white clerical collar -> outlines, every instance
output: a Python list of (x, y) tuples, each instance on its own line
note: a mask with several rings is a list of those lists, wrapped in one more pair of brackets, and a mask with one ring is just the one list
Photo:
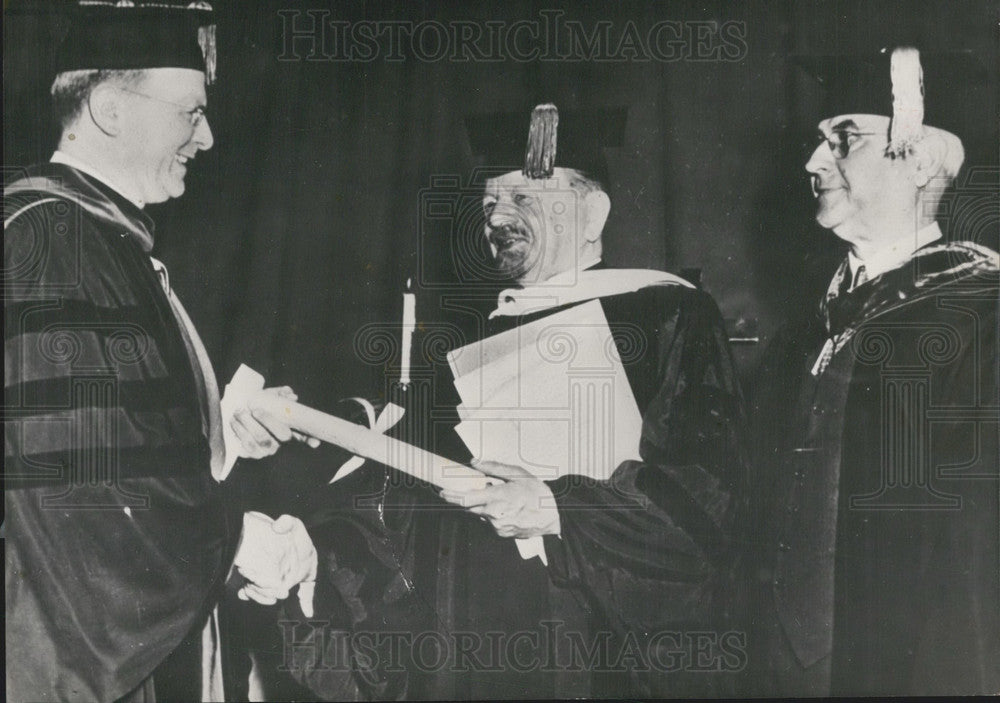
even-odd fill
[(497, 308), (489, 315), (490, 319), (500, 316), (517, 316), (534, 313), (578, 302), (632, 292), (654, 285), (680, 285), (690, 288), (695, 288), (691, 283), (675, 275), (660, 271), (641, 269), (600, 269), (596, 270), (577, 270), (549, 278), (544, 283), (526, 287), (506, 289), (499, 294)]
[(75, 157), (58, 150), (56, 150), (50, 159), (50, 163), (58, 163), (68, 166), (84, 173), (94, 178), (109, 187), (141, 209), (144, 207), (144, 202), (130, 197), (114, 184), (107, 177), (91, 166)]
[(896, 269), (908, 261), (916, 250), (943, 237), (942, 232), (936, 221), (918, 230), (912, 238), (908, 237), (894, 242), (889, 246), (875, 252), (862, 260), (851, 251), (847, 252), (851, 275), (855, 276), (860, 266), (864, 266), (867, 279), (870, 280), (888, 271)]

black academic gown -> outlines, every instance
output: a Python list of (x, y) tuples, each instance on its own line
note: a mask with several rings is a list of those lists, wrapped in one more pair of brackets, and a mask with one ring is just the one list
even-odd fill
[(561, 535), (545, 537), (551, 582), (579, 594), (593, 614), (597, 632), (611, 632), (610, 677), (600, 678), (597, 693), (612, 695), (623, 689), (632, 695), (664, 697), (721, 695), (729, 693), (745, 659), (745, 635), (736, 630), (735, 612), (738, 586), (734, 581), (733, 529), (745, 496), (746, 467), (741, 396), (722, 321), (714, 301), (704, 292), (676, 286), (656, 286), (601, 300), (643, 419), (639, 451), (641, 460), (622, 463), (608, 481), (568, 476), (549, 483), (560, 510)]
[[(751, 666), (756, 693), (784, 695), (905, 695), (994, 693), (1000, 689), (1000, 563), (998, 559), (998, 485), (997, 254), (962, 242), (924, 247), (909, 263), (824, 303), (821, 313), (783, 331), (769, 350), (755, 402), (761, 444), (756, 470), (754, 574), (758, 582)], [(826, 338), (847, 339), (818, 375), (811, 373)]]
[[(311, 519), (310, 531), (322, 554), (318, 620), (342, 623), (327, 631), (327, 662), (316, 666), (307, 647), (299, 653), (305, 665), (300, 675), (320, 696), (344, 695), (345, 679), (335, 662), (344, 650), (360, 653), (345, 640), (353, 633), (423, 632), (423, 653), (383, 647), (376, 656), (354, 657), (352, 666), (366, 696), (446, 699), (571, 697), (593, 695), (715, 695), (726, 691), (734, 670), (740, 669), (743, 643), (727, 634), (732, 584), (732, 526), (742, 495), (741, 418), (740, 395), (719, 312), (709, 295), (679, 286), (657, 286), (601, 300), (643, 420), (640, 460), (623, 463), (608, 482), (570, 476), (550, 483), (560, 509), (562, 535), (544, 538), (550, 566), (520, 557), (512, 540), (498, 537), (488, 523), (437, 498), (426, 485), (408, 486), (390, 471), (375, 510), (330, 510)], [(439, 435), (435, 450), (461, 458), (456, 441)], [(524, 318), (501, 318), (487, 326), (487, 335), (529, 320)], [(352, 476), (348, 481), (369, 482), (359, 493), (377, 496), (384, 486)], [(304, 626), (296, 641), (316, 641)]]
[(114, 701), (139, 685), (208, 613), (233, 554), (240, 518), (226, 510), (210, 472), (210, 452), (202, 421), (205, 410), (182, 334), (150, 261), (152, 222), (141, 211), (105, 185), (69, 167), (51, 163), (31, 173), (38, 180), (5, 188), (5, 295), (5, 552), (7, 701)]

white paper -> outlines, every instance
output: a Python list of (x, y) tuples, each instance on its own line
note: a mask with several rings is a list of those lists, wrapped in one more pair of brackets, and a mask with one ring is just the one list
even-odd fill
[[(448, 355), (455, 376), (455, 387), (462, 399), (456, 431), (475, 458), (521, 466), (541, 480), (552, 480), (571, 473), (601, 480), (607, 479), (621, 462), (638, 457), (642, 420), (600, 302), (590, 301), (456, 350)], [(544, 556), (540, 540), (517, 540), (522, 556)]]
[(223, 435), (225, 450), (225, 459), (220, 475), (214, 477), (221, 482), (227, 477), (240, 454), (240, 443), (232, 428), (232, 418), (236, 411), (247, 406), (252, 398), (264, 388), (265, 380), (263, 376), (245, 364), (241, 364), (226, 387), (220, 403)]

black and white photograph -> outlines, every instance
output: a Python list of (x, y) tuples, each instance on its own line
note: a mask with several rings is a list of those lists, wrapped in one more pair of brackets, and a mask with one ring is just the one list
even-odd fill
[(4, 0), (4, 419), (5, 701), (132, 703), (261, 701), (778, 699), (1000, 695), (1000, 2), (996, 0), (389, 0)]

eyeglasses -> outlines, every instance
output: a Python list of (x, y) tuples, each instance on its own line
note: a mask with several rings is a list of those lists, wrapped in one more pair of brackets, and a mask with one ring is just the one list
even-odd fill
[(841, 159), (845, 158), (849, 153), (852, 146), (857, 143), (858, 139), (863, 136), (873, 136), (879, 134), (878, 132), (860, 132), (848, 129), (838, 129), (833, 131), (828, 135), (821, 132), (817, 133), (816, 137), (818, 141), (825, 141), (836, 158)]
[(121, 91), (152, 100), (181, 108), (183, 112), (189, 121), (192, 129), (196, 129), (208, 118), (205, 106), (197, 106), (193, 108), (189, 108), (185, 105), (153, 96), (124, 88), (119, 88)]

